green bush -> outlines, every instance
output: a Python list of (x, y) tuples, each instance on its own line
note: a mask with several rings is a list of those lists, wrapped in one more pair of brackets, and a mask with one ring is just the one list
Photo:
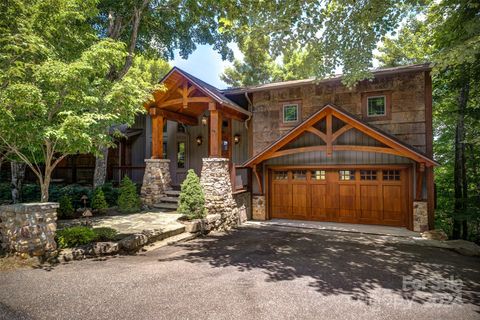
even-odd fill
[(126, 176), (122, 180), (120, 186), (120, 194), (118, 198), (118, 207), (121, 212), (126, 213), (136, 212), (140, 211), (140, 205), (141, 205), (139, 196), (137, 194), (136, 187), (134, 183)]
[(117, 203), (119, 195), (119, 189), (113, 187), (112, 183), (106, 183), (101, 187), (104, 194), (109, 207), (111, 207), (117, 205)]
[(88, 244), (92, 242), (96, 239), (96, 235), (92, 228), (87, 227), (83, 226), (74, 226), (76, 227), (71, 227), (60, 230), (57, 231), (56, 238), (57, 244), (59, 248), (75, 247), (76, 246)]
[(102, 213), (106, 212), (106, 209), (108, 209), (108, 205), (105, 198), (103, 191), (100, 187), (97, 187), (94, 192), (91, 203), (93, 209), (98, 211), (98, 212)]
[(74, 217), (75, 213), (75, 210), (72, 204), (72, 201), (70, 197), (66, 195), (63, 195), (59, 200), (59, 207), (57, 211), (58, 218), (70, 218)]
[(13, 200), (12, 199), (11, 188), (11, 183), (7, 182), (4, 182), (0, 183), (0, 203), (1, 203)]
[(107, 227), (101, 227), (97, 228), (93, 228), (93, 230), (96, 236), (95, 239), (97, 241), (111, 241), (115, 240), (118, 234), (118, 233), (115, 229)]
[(178, 212), (183, 215), (190, 220), (194, 219), (203, 218), (206, 214), (204, 193), (200, 184), (200, 180), (199, 178), (192, 169), (190, 169), (185, 180), (184, 181), (181, 186), (181, 192), (179, 198), (179, 203)]

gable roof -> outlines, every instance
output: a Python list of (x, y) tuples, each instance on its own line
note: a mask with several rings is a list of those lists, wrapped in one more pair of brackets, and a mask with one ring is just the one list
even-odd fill
[[(433, 166), (438, 165), (438, 163), (412, 146), (403, 142), (396, 137), (381, 130), (367, 123), (360, 120), (355, 116), (337, 106), (331, 104), (327, 104), (318, 111), (268, 146), (262, 151), (245, 162), (242, 166), (249, 167), (259, 164), (270, 157), (273, 153), (277, 151), (310, 128), (325, 117), (329, 113), (352, 127), (361, 131), (365, 134), (381, 142), (395, 151), (400, 155), (411, 159), (417, 162), (425, 163), (426, 166)], [(310, 149), (306, 148), (304, 152), (309, 152)]]
[(220, 90), (213, 86), (201, 80), (181, 69), (177, 67), (173, 67), (160, 81), (159, 83), (163, 83), (167, 79), (174, 73), (178, 73), (189, 81), (197, 87), (201, 91), (206, 95), (212, 98), (221, 105), (225, 105), (235, 110), (248, 116), (251, 116), (251, 112), (243, 108), (225, 96)]

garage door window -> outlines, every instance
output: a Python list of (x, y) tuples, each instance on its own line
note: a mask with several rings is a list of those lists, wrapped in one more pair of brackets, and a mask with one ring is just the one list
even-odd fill
[(302, 170), (296, 170), (298, 171), (293, 171), (293, 179), (296, 180), (306, 180), (306, 171)]
[(339, 180), (344, 181), (348, 181), (355, 180), (355, 170), (340, 170), (339, 173)]
[(383, 180), (392, 181), (399, 181), (400, 179), (400, 170), (383, 170)]
[(274, 174), (274, 180), (288, 180), (288, 171), (275, 171)]
[(377, 178), (377, 174), (376, 170), (361, 170), (360, 173), (360, 179), (363, 180), (376, 180)]
[(324, 170), (316, 170), (311, 172), (311, 179), (314, 180), (325, 180), (326, 178), (326, 171)]

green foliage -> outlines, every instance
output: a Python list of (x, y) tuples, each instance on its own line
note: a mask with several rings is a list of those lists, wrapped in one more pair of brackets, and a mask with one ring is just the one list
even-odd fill
[(59, 203), (59, 207), (57, 210), (58, 218), (70, 218), (74, 217), (75, 213), (74, 207), (73, 207), (71, 198), (66, 195), (64, 195), (60, 198)]
[(115, 229), (107, 227), (100, 227), (98, 228), (93, 228), (93, 232), (95, 233), (95, 240), (98, 241), (113, 241), (117, 239), (118, 233)]
[(201, 186), (199, 177), (195, 174), (194, 170), (190, 169), (187, 174), (186, 178), (181, 186), (181, 192), (179, 198), (179, 202), (178, 213), (183, 214), (188, 220), (203, 218), (206, 214), (205, 203), (205, 199), (203, 191)]
[(94, 210), (98, 210), (100, 213), (104, 213), (108, 207), (102, 188), (101, 189), (100, 187), (95, 189), (92, 198), (91, 205)]
[(76, 227), (71, 227), (63, 229), (57, 231), (56, 238), (57, 244), (59, 248), (67, 248), (82, 245), (88, 244), (96, 240), (96, 235), (93, 229), (89, 227), (81, 226), (74, 226)]
[(118, 198), (118, 206), (120, 211), (124, 213), (129, 213), (136, 212), (140, 211), (141, 204), (139, 196), (138, 197), (135, 184), (126, 176), (122, 180), (120, 186), (120, 194)]
[(109, 207), (111, 207), (117, 205), (118, 198), (119, 194), (119, 189), (113, 187), (112, 183), (105, 183), (105, 184), (101, 186), (102, 190), (104, 194)]

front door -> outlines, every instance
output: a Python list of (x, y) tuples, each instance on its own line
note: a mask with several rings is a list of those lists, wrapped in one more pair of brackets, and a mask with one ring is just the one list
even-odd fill
[(188, 140), (188, 136), (180, 127), (184, 127), (180, 124), (179, 125), (179, 129), (176, 136), (175, 152), (174, 171), (175, 172), (174, 177), (172, 175), (172, 181), (173, 185), (178, 186), (183, 182), (186, 177), (187, 171), (189, 168)]

